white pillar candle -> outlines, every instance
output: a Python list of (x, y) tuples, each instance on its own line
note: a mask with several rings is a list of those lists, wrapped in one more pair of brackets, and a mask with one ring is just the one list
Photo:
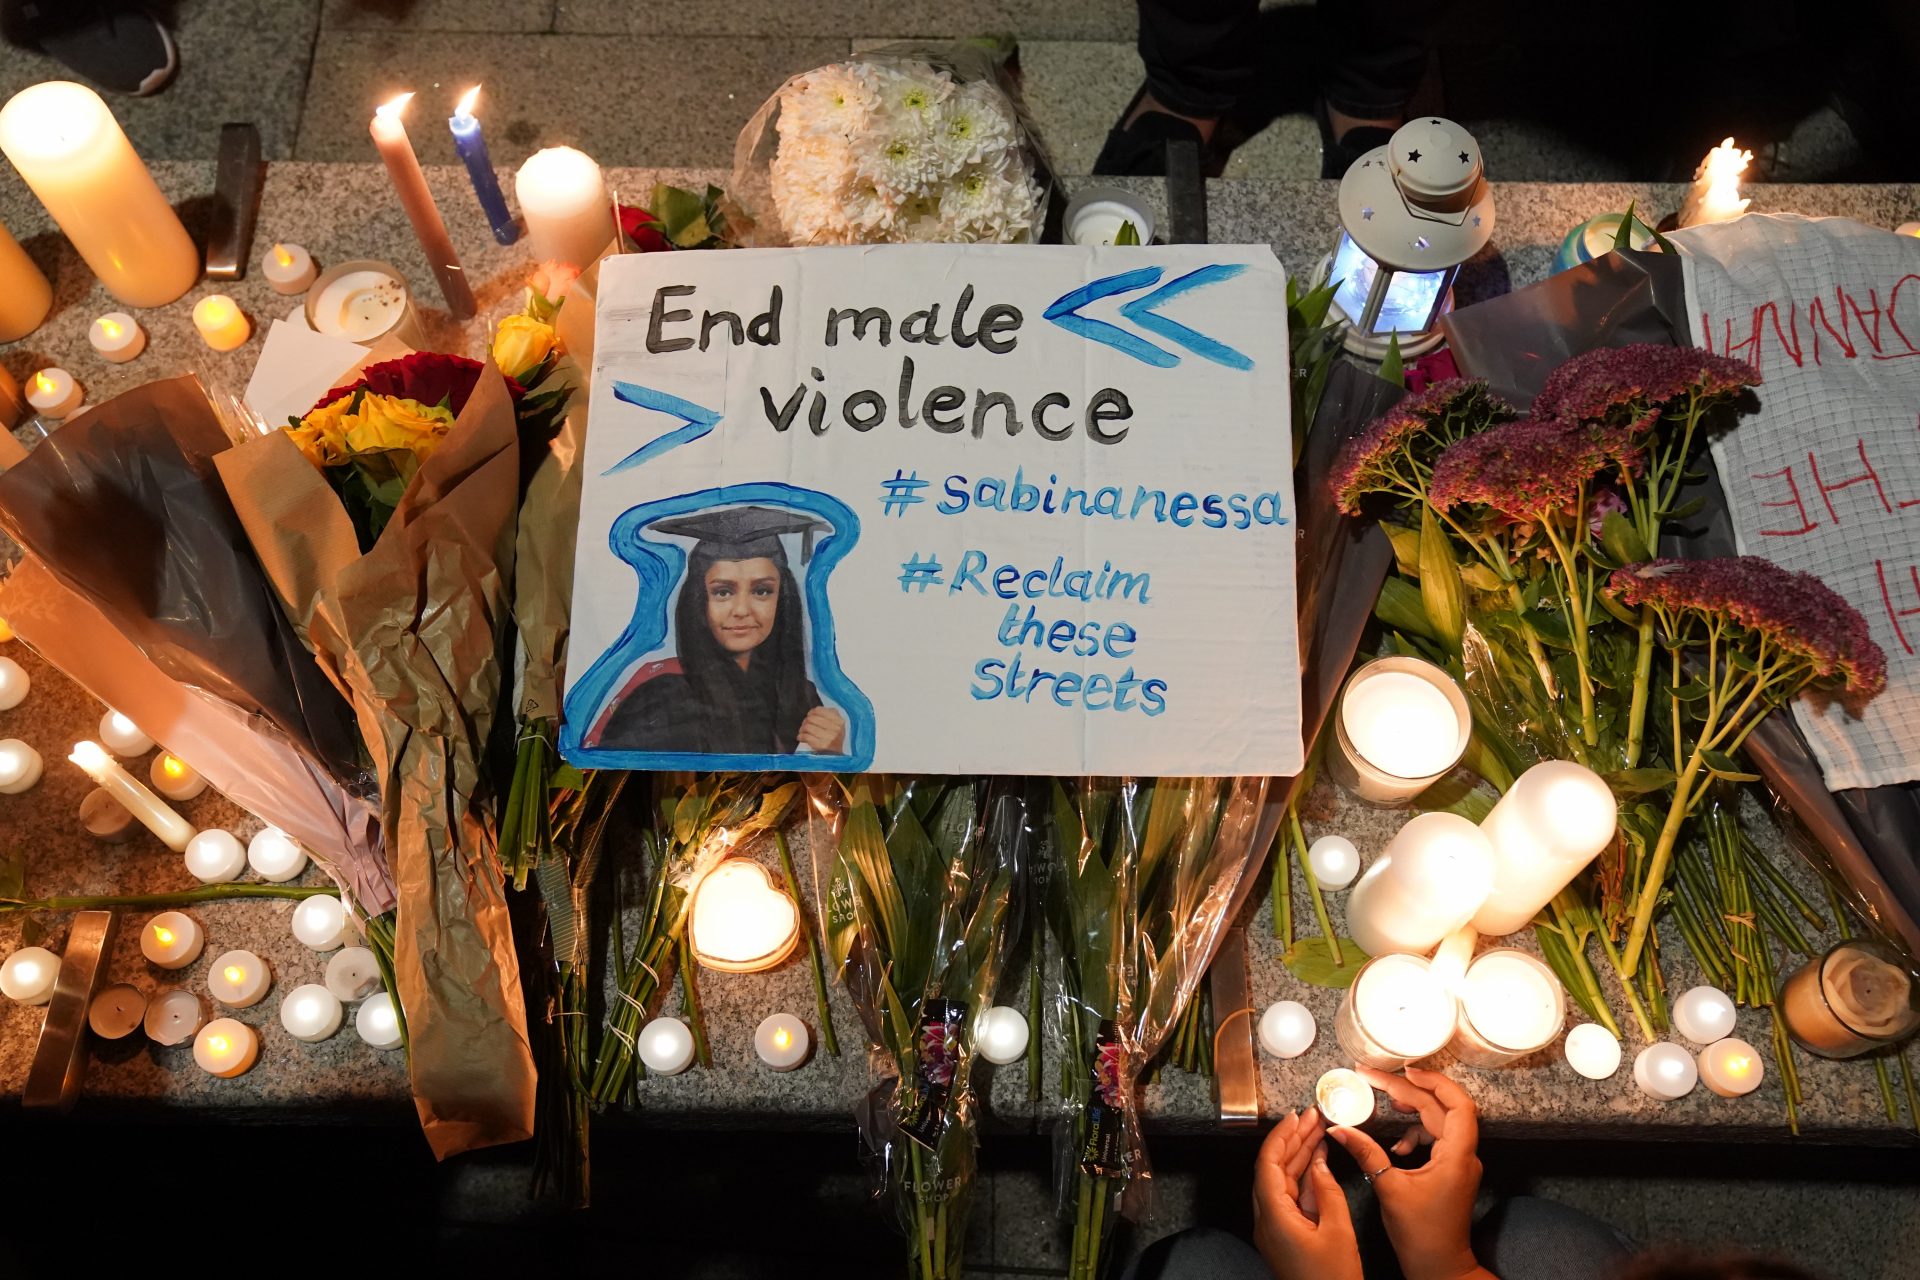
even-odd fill
[(244, 1008), (257, 1004), (271, 987), (271, 972), (265, 960), (250, 951), (234, 950), (222, 954), (211, 966), (208, 977), (209, 994), (218, 1002), (233, 1008)]
[(1362, 967), (1346, 993), (1336, 1017), (1336, 1036), (1344, 1051), (1357, 1062), (1384, 1071), (1396, 1071), (1439, 1051), (1453, 1034), (1458, 1016), (1457, 1001), (1424, 957), (1390, 954), (1376, 957)]
[(1731, 1036), (1736, 1027), (1736, 1011), (1734, 1003), (1724, 992), (1711, 986), (1701, 985), (1688, 989), (1672, 1002), (1670, 1013), (1674, 1029), (1684, 1038), (1698, 1045), (1707, 1046)]
[(314, 1043), (330, 1038), (340, 1029), (344, 1015), (343, 1004), (322, 985), (306, 984), (297, 987), (281, 1000), (279, 1015), (284, 1029), (298, 1041)]
[(1709, 1045), (1698, 1055), (1697, 1066), (1700, 1079), (1714, 1093), (1723, 1097), (1738, 1097), (1752, 1092), (1760, 1086), (1764, 1076), (1764, 1068), (1760, 1055), (1750, 1043), (1738, 1038), (1726, 1038)]
[(1396, 952), (1424, 954), (1470, 921), (1485, 899), (1492, 876), (1492, 855), (1479, 828), (1465, 818), (1444, 811), (1420, 814), (1408, 821), (1349, 892), (1345, 912), (1349, 933), (1363, 950), (1375, 956)]
[(46, 276), (4, 225), (0, 225), (0, 342), (13, 342), (30, 334), (45, 320), (52, 303), (52, 287)]
[(26, 697), (31, 689), (31, 679), (23, 667), (11, 657), (0, 657), (0, 711), (10, 710), (18, 706)]
[(365, 999), (381, 989), (383, 982), (375, 957), (371, 950), (363, 947), (345, 947), (330, 958), (326, 967), (324, 982), (328, 990), (342, 1001), (351, 1002)]
[(60, 967), (60, 958), (49, 950), (35, 945), (14, 950), (0, 966), (0, 993), (17, 1002), (29, 1006), (46, 1004), (52, 996)]
[(1337, 749), (1330, 760), (1334, 780), (1361, 799), (1378, 804), (1395, 804), (1409, 801), (1456, 765), (1464, 753), (1471, 734), (1471, 716), (1464, 694), (1455, 681), (1436, 665), (1412, 657), (1393, 656), (1369, 662), (1353, 674), (1342, 693), (1334, 718)]
[(121, 843), (130, 837), (134, 824), (133, 815), (105, 789), (95, 787), (84, 798), (79, 810), (79, 817), (82, 827), (95, 839), (109, 843)]
[(1549, 761), (1534, 765), (1519, 777), (1480, 826), (1493, 852), (1493, 881), (1487, 899), (1473, 917), (1474, 928), (1486, 936), (1505, 936), (1527, 927), (1537, 914), (1615, 838), (1618, 805), (1607, 783), (1593, 771), (1572, 761)]
[(1622, 1056), (1621, 1044), (1618, 1038), (1597, 1023), (1583, 1023), (1569, 1030), (1565, 1044), (1565, 1055), (1570, 1066), (1580, 1075), (1592, 1080), (1603, 1080), (1612, 1077), (1618, 1069)]
[(1018, 1061), (1026, 1054), (1030, 1041), (1030, 1029), (1027, 1019), (1017, 1008), (996, 1004), (983, 1011), (977, 1019), (974, 1031), (975, 1044), (983, 1058), (996, 1065), (1006, 1065)]
[(38, 783), (44, 771), (44, 762), (38, 752), (20, 739), (0, 739), (0, 795), (12, 795), (24, 793)]
[(246, 851), (237, 838), (225, 830), (211, 829), (194, 834), (183, 853), (187, 870), (197, 879), (206, 884), (229, 883), (239, 879), (246, 869), (247, 861)]
[(249, 1026), (233, 1018), (217, 1018), (203, 1026), (195, 1036), (193, 1051), (196, 1064), (208, 1073), (221, 1078), (233, 1078), (243, 1074), (252, 1067), (257, 1059), (259, 1044), (257, 1033)]
[(810, 1047), (810, 1032), (804, 1023), (793, 1014), (777, 1013), (766, 1018), (757, 1027), (754, 1036), (755, 1051), (764, 1063), (776, 1071), (785, 1072), (799, 1067), (807, 1058)]
[(636, 1054), (650, 1073), (666, 1076), (676, 1075), (686, 1070), (694, 1060), (696, 1047), (692, 1034), (686, 1023), (676, 1018), (663, 1016), (648, 1021), (642, 1028), (636, 1040)]
[(751, 859), (738, 857), (725, 859), (714, 866), (695, 888), (688, 928), (693, 955), (704, 966), (727, 972), (755, 972), (773, 967), (790, 955), (799, 941), (799, 915), (795, 901), (773, 883), (765, 867)]
[(575, 148), (559, 147), (538, 151), (518, 169), (515, 186), (517, 200), (525, 220), (533, 258), (583, 268), (594, 262), (613, 242), (616, 231), (611, 201), (598, 164)]
[(60, 368), (50, 367), (38, 371), (27, 381), (26, 394), (28, 403), (37, 415), (52, 420), (63, 420), (80, 409), (84, 401), (84, 391), (70, 373)]
[(147, 1007), (143, 1028), (149, 1039), (162, 1046), (174, 1046), (184, 1043), (198, 1032), (205, 1021), (205, 1011), (198, 994), (185, 989), (177, 988), (156, 995)]
[(195, 835), (194, 828), (112, 759), (97, 742), (83, 741), (75, 745), (69, 759), (112, 795), (169, 847), (183, 854)]
[(46, 81), (21, 90), (0, 109), (0, 148), (99, 280), (120, 301), (136, 307), (158, 307), (179, 298), (201, 275), (201, 255), (101, 97), (86, 86), (66, 81)]
[(1648, 1046), (1637, 1055), (1633, 1065), (1633, 1075), (1636, 1085), (1649, 1096), (1664, 1101), (1677, 1100), (1691, 1091), (1698, 1079), (1698, 1068), (1693, 1056), (1676, 1044), (1663, 1042)]
[(269, 826), (264, 828), (253, 836), (247, 848), (247, 862), (258, 875), (271, 882), (285, 882), (298, 877), (307, 866), (308, 856), (298, 843), (278, 828)]
[(1347, 888), (1359, 873), (1361, 863), (1358, 849), (1351, 840), (1336, 834), (1318, 837), (1309, 847), (1307, 855), (1309, 865), (1319, 886), (1324, 890), (1338, 890)]
[(112, 363), (125, 363), (139, 356), (146, 348), (147, 336), (143, 328), (126, 312), (112, 312), (97, 318), (89, 328), (89, 342), (95, 352), (103, 359)]
[(230, 295), (212, 294), (200, 299), (194, 306), (192, 316), (195, 327), (204, 342), (215, 351), (231, 351), (243, 345), (251, 335), (251, 324)]
[(180, 758), (170, 753), (163, 752), (155, 756), (150, 766), (149, 773), (154, 789), (166, 799), (181, 802), (192, 800), (203, 793), (208, 785), (206, 778)]
[(1258, 1038), (1263, 1050), (1280, 1059), (1292, 1059), (1305, 1053), (1316, 1039), (1317, 1025), (1312, 1013), (1297, 1001), (1279, 1001), (1269, 1006), (1263, 1013), (1258, 1024)]
[(119, 983), (102, 990), (90, 1003), (88, 1013), (89, 1026), (97, 1036), (107, 1040), (123, 1039), (141, 1026), (145, 1017), (147, 1000), (142, 992), (131, 984)]
[(1374, 1115), (1376, 1103), (1374, 1092), (1368, 1081), (1357, 1072), (1348, 1068), (1335, 1068), (1324, 1073), (1316, 1082), (1315, 1095), (1317, 1105), (1330, 1124), (1337, 1126), (1356, 1126), (1364, 1123)]
[(301, 943), (316, 951), (332, 951), (343, 945), (350, 931), (348, 914), (341, 900), (333, 895), (318, 895), (301, 901), (293, 912), (291, 925), (293, 936)]
[(157, 915), (142, 929), (140, 943), (143, 956), (151, 963), (162, 969), (175, 970), (188, 966), (198, 958), (204, 947), (204, 933), (197, 921), (182, 912), (168, 911)]
[(1459, 1060), (1474, 1067), (1497, 1067), (1544, 1050), (1559, 1034), (1565, 1018), (1565, 991), (1555, 974), (1536, 957), (1515, 949), (1499, 949), (1485, 953), (1468, 965), (1460, 986), (1460, 1019), (1450, 1047)]
[(154, 739), (139, 728), (128, 716), (111, 709), (104, 713), (99, 724), (99, 737), (102, 744), (116, 756), (131, 757), (143, 755), (154, 748)]
[(400, 1047), (402, 1040), (400, 1024), (389, 994), (383, 991), (365, 1000), (355, 1014), (355, 1030), (362, 1040), (375, 1049), (388, 1050)]
[(264, 256), (261, 265), (262, 275), (275, 292), (284, 295), (302, 294), (311, 286), (317, 274), (317, 269), (309, 250), (297, 244), (275, 243)]

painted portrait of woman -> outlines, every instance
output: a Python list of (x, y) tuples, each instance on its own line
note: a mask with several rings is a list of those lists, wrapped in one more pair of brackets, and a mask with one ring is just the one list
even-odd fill
[(610, 703), (589, 745), (612, 750), (749, 755), (811, 753), (834, 756), (846, 751), (847, 719), (840, 711), (824, 705), (808, 673), (803, 598), (781, 541), (782, 534), (799, 534), (809, 549), (815, 531), (828, 527), (812, 516), (763, 506), (744, 506), (659, 520), (650, 530), (694, 539), (673, 611), (677, 655), (641, 664)]

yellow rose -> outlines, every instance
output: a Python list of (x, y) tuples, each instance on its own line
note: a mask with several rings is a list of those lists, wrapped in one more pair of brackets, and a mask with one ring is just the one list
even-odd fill
[(288, 433), (300, 449), (316, 467), (324, 467), (340, 460), (346, 451), (345, 422), (353, 397), (350, 393), (306, 414), (299, 424), (289, 428)]
[(368, 394), (363, 396), (357, 411), (343, 419), (345, 447), (354, 452), (387, 449), (409, 449), (423, 460), (431, 453), (455, 419), (451, 410), (442, 406), (426, 406), (411, 399)]
[(496, 364), (506, 376), (517, 380), (531, 374), (543, 364), (555, 348), (556, 336), (552, 326), (524, 315), (513, 315), (502, 320), (494, 336), (493, 355)]

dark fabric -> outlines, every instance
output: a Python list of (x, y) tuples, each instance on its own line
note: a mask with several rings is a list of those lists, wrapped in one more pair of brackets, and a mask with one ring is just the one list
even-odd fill
[(1480, 1264), (1503, 1280), (1606, 1280), (1617, 1275), (1637, 1247), (1607, 1222), (1580, 1211), (1551, 1201), (1530, 1197), (1518, 1197), (1498, 1203), (1473, 1229), (1473, 1247)]
[(1121, 1280), (1272, 1280), (1272, 1274), (1259, 1254), (1250, 1244), (1227, 1232), (1207, 1227), (1196, 1227), (1163, 1238), (1147, 1248), (1121, 1275)]

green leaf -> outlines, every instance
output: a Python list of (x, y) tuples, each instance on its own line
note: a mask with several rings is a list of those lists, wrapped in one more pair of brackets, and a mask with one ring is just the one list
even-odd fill
[(1613, 246), (1613, 250), (1630, 249), (1632, 245), (1631, 232), (1635, 222), (1635, 212), (1636, 202), (1631, 200), (1617, 230)]
[(1409, 579), (1417, 580), (1420, 576), (1419, 565), (1421, 534), (1419, 530), (1392, 522), (1383, 522), (1380, 526), (1386, 534), (1394, 550), (1397, 570)]
[(1503, 737), (1483, 723), (1475, 723), (1462, 764), (1503, 793), (1512, 785), (1515, 774), (1508, 760), (1518, 754)]
[(1465, 627), (1463, 589), (1452, 545), (1431, 506), (1423, 503), (1419, 551), (1420, 565), (1420, 589), (1425, 611), (1437, 634), (1450, 653), (1460, 653)]
[(1595, 596), (1604, 610), (1612, 617), (1627, 627), (1638, 629), (1640, 619), (1637, 613), (1622, 603), (1609, 591), (1603, 588), (1595, 592)]
[(1761, 780), (1759, 775), (1746, 772), (1726, 753), (1715, 750), (1706, 750), (1701, 753), (1703, 760), (1712, 773), (1723, 780), (1735, 782), (1752, 782)]
[(1339, 943), (1344, 963), (1335, 966), (1323, 937), (1301, 937), (1283, 953), (1283, 963), (1296, 979), (1309, 985), (1334, 989), (1344, 989), (1350, 986), (1359, 969), (1371, 958), (1348, 937), (1339, 937)]
[(19, 901), (25, 899), (25, 861), (18, 857), (0, 858), (0, 899)]
[(1388, 349), (1378, 374), (1381, 379), (1401, 388), (1405, 387), (1404, 360), (1395, 331), (1391, 336)]
[(20, 933), (21, 946), (36, 946), (46, 939), (47, 933), (45, 923), (36, 915), (29, 915), (23, 922)]
[(586, 774), (576, 766), (562, 762), (554, 766), (549, 779), (549, 788), (553, 790), (565, 790), (576, 791), (583, 790), (586, 785)]
[(1138, 229), (1131, 220), (1126, 220), (1122, 225), (1113, 242), (1116, 247), (1127, 246), (1139, 246), (1141, 242)]
[(1505, 584), (1490, 567), (1480, 561), (1472, 561), (1460, 566), (1459, 573), (1463, 582), (1474, 589), (1486, 592), (1496, 592), (1504, 590)]
[(1437, 642), (1439, 637), (1427, 614), (1419, 588), (1408, 580), (1397, 576), (1387, 579), (1375, 607), (1375, 616), (1388, 627)]
[(1637, 564), (1653, 558), (1635, 526), (1618, 512), (1608, 512), (1602, 523), (1601, 546), (1618, 565)]
[(1671, 788), (1678, 779), (1672, 770), (1652, 768), (1637, 768), (1617, 772), (1607, 776), (1607, 781), (1616, 794), (1630, 797)]

